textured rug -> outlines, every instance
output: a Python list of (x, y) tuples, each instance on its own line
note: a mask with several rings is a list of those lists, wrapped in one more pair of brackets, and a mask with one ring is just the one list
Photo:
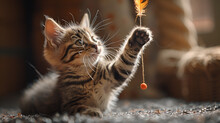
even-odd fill
[(35, 115), (25, 116), (21, 114), (19, 109), (16, 105), (11, 107), (1, 106), (0, 111), (0, 122), (14, 122), (18, 123), (23, 122), (44, 122), (48, 123), (57, 122), (69, 122), (78, 123), (83, 122), (83, 123), (87, 122), (102, 123), (102, 122), (109, 123), (132, 123), (136, 122), (137, 123), (141, 122), (160, 123), (168, 122), (175, 123), (212, 123), (216, 123), (220, 122), (220, 102), (214, 102), (192, 103), (187, 103), (183, 101), (170, 98), (164, 98), (166, 99), (148, 100), (128, 100), (118, 101), (117, 105), (113, 111), (105, 113), (102, 119), (97, 118), (93, 118), (85, 116), (80, 116), (79, 114), (75, 116), (70, 116), (66, 114), (55, 114), (54, 116), (50, 117), (39, 115)]

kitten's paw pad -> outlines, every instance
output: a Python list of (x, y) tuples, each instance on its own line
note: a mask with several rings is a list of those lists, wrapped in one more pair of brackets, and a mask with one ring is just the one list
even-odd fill
[(97, 117), (102, 118), (103, 117), (103, 113), (102, 115), (101, 111), (90, 109), (85, 110), (87, 111), (82, 112), (83, 115), (87, 115), (93, 117)]
[(150, 39), (149, 35), (150, 35), (148, 31), (145, 29), (137, 28), (134, 32), (133, 38), (139, 45), (143, 45), (149, 41)]
[(132, 36), (129, 41), (130, 46), (138, 45), (136, 46), (141, 47), (149, 41), (151, 40), (150, 37), (151, 39), (151, 34), (150, 30), (146, 29), (148, 28), (142, 27), (137, 27), (133, 32)]

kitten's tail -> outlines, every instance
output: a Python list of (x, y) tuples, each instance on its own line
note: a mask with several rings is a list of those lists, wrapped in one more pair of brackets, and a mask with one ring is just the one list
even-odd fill
[(21, 98), (20, 105), (21, 110), (22, 114), (45, 114), (50, 115), (56, 112), (60, 112), (60, 103), (59, 94), (56, 90), (56, 85), (58, 76), (56, 73), (52, 73), (45, 76), (41, 78), (43, 79), (40, 79), (29, 88), (26, 90), (25, 91), (23, 97)]

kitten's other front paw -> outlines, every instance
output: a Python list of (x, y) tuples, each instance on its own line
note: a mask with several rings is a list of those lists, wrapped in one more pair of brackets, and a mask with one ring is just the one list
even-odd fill
[(90, 108), (82, 112), (83, 115), (87, 115), (93, 117), (97, 117), (102, 118), (103, 116), (102, 112), (98, 109), (94, 108)]
[(133, 32), (131, 38), (129, 40), (129, 46), (135, 49), (135, 50), (139, 50), (141, 47), (149, 41), (150, 41), (152, 37), (151, 35), (152, 35), (150, 30), (148, 28), (142, 27), (136, 27)]

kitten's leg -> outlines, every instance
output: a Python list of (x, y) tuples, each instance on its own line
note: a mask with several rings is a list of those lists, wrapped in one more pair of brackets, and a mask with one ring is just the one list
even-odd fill
[(94, 104), (94, 101), (92, 97), (91, 97), (92, 95), (88, 92), (90, 91), (84, 90), (81, 87), (81, 86), (76, 85), (71, 87), (70, 86), (66, 87), (59, 88), (62, 99), (61, 111), (69, 114), (74, 115), (77, 113), (79, 113), (83, 115), (88, 115), (94, 117), (101, 117), (103, 116), (101, 110), (95, 107), (90, 106)]
[(76, 105), (69, 107), (67, 110), (68, 114), (76, 115), (74, 114), (79, 113), (83, 115), (87, 115), (93, 117), (98, 117), (102, 118), (103, 116), (102, 111), (101, 113), (100, 109), (84, 105)]
[(87, 107), (86, 110), (85, 110), (80, 114), (87, 115), (94, 117), (98, 117), (102, 118), (103, 116), (103, 115), (100, 109), (91, 107)]
[(152, 40), (151, 33), (152, 32), (148, 29), (144, 27), (137, 27), (131, 32), (130, 36), (123, 46), (115, 62), (111, 64), (108, 66), (106, 67), (109, 67), (111, 74), (110, 74), (116, 81), (115, 80), (115, 85), (116, 87), (121, 86), (121, 85), (132, 77), (136, 70), (138, 65), (138, 63), (137, 63), (140, 57), (141, 53), (141, 52), (149, 41)]

